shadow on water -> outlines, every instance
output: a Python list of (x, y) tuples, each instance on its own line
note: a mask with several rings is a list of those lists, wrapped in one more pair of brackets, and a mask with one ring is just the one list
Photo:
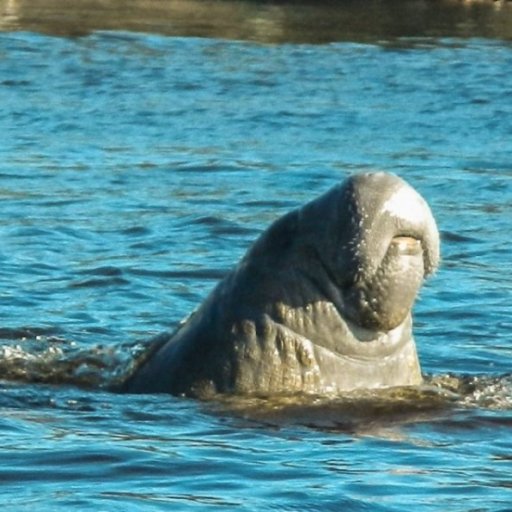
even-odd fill
[[(447, 423), (454, 424), (478, 421), (478, 417), (486, 418), (485, 411), (497, 410), (506, 411), (512, 410), (512, 376), (469, 376), (440, 375), (426, 377), (424, 386), (357, 391), (341, 396), (294, 396), (242, 398), (238, 397), (223, 397), (208, 407), (216, 414), (230, 414), (250, 421), (254, 421), (277, 427), (296, 425), (305, 426), (316, 429), (362, 435), (383, 435), (387, 430), (397, 426), (422, 423)], [(506, 425), (510, 424), (511, 418), (506, 413), (501, 419)]]
[(68, 36), (81, 36), (97, 30), (120, 30), (162, 34), (173, 36), (189, 36), (258, 41), (268, 43), (321, 43), (337, 41), (381, 42), (410, 37), (440, 38), (445, 37), (485, 37), (512, 40), (512, 2), (505, 0), (498, 1), (486, 0), (416, 0), (318, 1), (180, 0), (75, 0), (69, 3), (58, 0), (0, 0), (0, 30), (23, 30)]

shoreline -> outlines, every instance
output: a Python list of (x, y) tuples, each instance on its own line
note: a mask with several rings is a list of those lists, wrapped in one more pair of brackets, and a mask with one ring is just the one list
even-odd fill
[(208, 0), (76, 0), (63, 6), (61, 0), (0, 0), (0, 31), (28, 31), (60, 36), (77, 37), (84, 36), (96, 31), (129, 31), (183, 37), (206, 37), (276, 44), (285, 43), (326, 43), (339, 41), (372, 42), (391, 41), (407, 37), (442, 38), (450, 37), (461, 38), (481, 37), (512, 41), (512, 2), (505, 0), (369, 0), (363, 3), (349, 0), (336, 2), (290, 1)]

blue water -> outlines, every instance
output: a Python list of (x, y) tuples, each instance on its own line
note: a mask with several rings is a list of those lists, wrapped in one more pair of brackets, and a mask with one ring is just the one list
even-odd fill
[[(512, 46), (485, 39), (401, 40), (399, 44), (266, 45), (213, 39), (179, 38), (119, 32), (100, 32), (74, 39), (17, 32), (0, 34), (0, 366), (0, 498), (4, 511), (46, 510), (143, 511), (164, 510), (295, 510), (398, 511), (512, 511), (512, 263)], [(369, 402), (288, 409), (277, 406), (261, 413), (261, 405), (236, 411), (169, 396), (131, 396), (108, 393), (103, 387), (127, 370), (152, 336), (169, 329), (195, 308), (271, 220), (318, 195), (351, 173), (379, 169), (400, 174), (428, 199), (444, 239), (442, 268), (426, 285), (415, 308), (415, 334), (424, 372), (435, 380), (465, 379), (465, 391), (432, 407), (412, 407), (412, 401), (382, 408)]]

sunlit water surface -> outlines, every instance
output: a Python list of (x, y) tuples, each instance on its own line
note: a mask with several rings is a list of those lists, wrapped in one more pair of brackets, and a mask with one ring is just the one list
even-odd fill
[[(139, 510), (291, 510), (398, 511), (504, 511), (512, 508), (511, 256), (512, 194), (512, 50), (509, 44), (482, 40), (401, 40), (395, 44), (267, 45), (217, 40), (100, 32), (76, 40), (13, 32), (0, 34), (0, 369), (5, 379), (0, 387), (0, 495), (4, 511), (53, 510), (132, 511)], [(325, 191), (351, 173), (379, 169), (399, 173), (428, 198), (443, 234), (443, 267), (427, 284), (415, 309), (415, 337), (429, 385), (423, 389), (309, 402), (252, 400), (242, 403), (205, 404), (169, 396), (133, 396), (112, 394), (103, 389), (129, 369), (152, 335), (171, 329), (191, 311), (274, 218)]]

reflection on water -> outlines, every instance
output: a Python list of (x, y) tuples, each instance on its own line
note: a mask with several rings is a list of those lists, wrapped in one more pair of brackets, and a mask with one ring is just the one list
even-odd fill
[[(301, 395), (261, 397), (219, 397), (218, 401), (208, 405), (208, 409), (219, 415), (227, 414), (275, 426), (305, 425), (315, 429), (350, 433), (379, 435), (393, 427), (426, 422), (431, 424), (443, 419), (452, 418), (461, 411), (468, 419), (478, 414), (477, 407), (505, 411), (512, 410), (512, 375), (506, 375), (501, 377), (440, 375), (425, 378), (425, 384), (419, 387), (409, 387), (374, 390), (359, 390), (340, 396), (305, 396)], [(510, 416), (504, 413), (503, 424), (510, 424)]]
[(63, 35), (83, 35), (96, 30), (127, 30), (181, 36), (213, 37), (278, 43), (284, 42), (374, 41), (395, 39), (401, 37), (490, 37), (512, 40), (512, 4), (506, 1), (420, 0), (406, 1), (402, 0), (332, 1), (271, 1), (267, 2), (224, 0), (77, 0), (68, 3), (58, 0), (0, 0), (0, 30), (28, 30)]

